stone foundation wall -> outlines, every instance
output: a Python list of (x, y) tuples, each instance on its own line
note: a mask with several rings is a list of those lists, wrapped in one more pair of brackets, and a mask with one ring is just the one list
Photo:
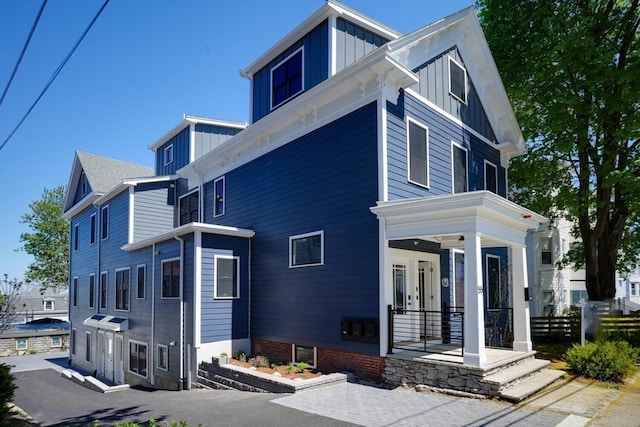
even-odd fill
[(62, 346), (52, 347), (52, 340), (51, 336), (20, 337), (20, 339), (27, 339), (27, 350), (16, 350), (17, 338), (12, 337), (0, 339), (0, 356), (8, 356), (28, 354), (34, 351), (38, 353), (44, 353), (54, 351), (65, 351), (68, 347), (68, 334), (63, 334), (59, 335), (54, 335), (61, 337), (61, 342)]
[(487, 373), (481, 370), (477, 370), (460, 365), (443, 362), (439, 363), (428, 363), (414, 359), (406, 359), (391, 357), (387, 357), (384, 375), (385, 381), (394, 386), (410, 386), (425, 385), (438, 388), (454, 390), (487, 396), (494, 396), (498, 394), (498, 386), (481, 381)]

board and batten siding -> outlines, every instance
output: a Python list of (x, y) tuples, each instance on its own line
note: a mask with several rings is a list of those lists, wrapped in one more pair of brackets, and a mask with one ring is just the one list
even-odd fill
[[(155, 153), (156, 175), (159, 176), (175, 174), (177, 170), (188, 164), (190, 160), (190, 127), (186, 126), (183, 130), (159, 147)], [(173, 143), (173, 161), (165, 166), (164, 160), (165, 149)]]
[(492, 142), (496, 140), (495, 136), (473, 83), (467, 75), (467, 100), (466, 104), (449, 94), (449, 57), (453, 58), (456, 62), (464, 67), (464, 62), (459, 53), (458, 49), (454, 46), (443, 54), (427, 62), (413, 71), (419, 76), (418, 93), (448, 113), (457, 118)]
[(134, 200), (134, 211), (133, 228), (134, 232), (133, 241), (137, 242), (171, 230), (174, 223), (173, 218), (174, 214), (173, 197), (173, 191), (170, 191), (170, 187), (174, 182), (161, 182), (163, 183), (142, 184), (135, 187)]
[(277, 56), (261, 69), (254, 74), (252, 78), (252, 121), (256, 122), (271, 112), (271, 70), (283, 60), (304, 45), (303, 60), (304, 64), (303, 79), (304, 83), (303, 92), (310, 89), (328, 78), (329, 49), (328, 44), (328, 21), (325, 20), (296, 42)]
[(389, 40), (343, 18), (337, 18), (336, 23), (336, 73), (354, 63), (369, 53), (388, 42)]
[(196, 160), (219, 146), (241, 131), (242, 129), (220, 126), (201, 124), (196, 124), (195, 127), (194, 160)]
[[(249, 299), (250, 293), (249, 286), (249, 250), (250, 240), (241, 238), (206, 234), (203, 235), (201, 291), (201, 342), (204, 343), (249, 338)], [(240, 258), (240, 282), (239, 299), (214, 299), (214, 279), (215, 271), (214, 258), (216, 254), (232, 255)]]
[[(398, 99), (397, 105), (387, 102), (387, 125), (388, 183), (389, 199), (394, 200), (406, 198), (427, 197), (452, 193), (452, 166), (451, 151), (452, 141), (468, 149), (468, 168), (469, 191), (484, 189), (484, 161), (486, 159), (498, 167), (498, 194), (506, 196), (505, 171), (500, 165), (500, 152), (478, 138), (461, 126), (409, 94), (402, 92)], [(428, 128), (429, 160), (429, 188), (408, 182), (406, 121), (408, 117)]]
[[(378, 345), (341, 341), (340, 336), (340, 322), (343, 317), (379, 318), (378, 273), (378, 220), (368, 209), (377, 202), (377, 104), (372, 103), (226, 174), (226, 213), (219, 217), (213, 217), (213, 181), (205, 184), (205, 222), (251, 229), (255, 231), (251, 249), (251, 338), (316, 346), (372, 354), (379, 353)], [(324, 265), (289, 268), (289, 236), (323, 230), (324, 234)]]

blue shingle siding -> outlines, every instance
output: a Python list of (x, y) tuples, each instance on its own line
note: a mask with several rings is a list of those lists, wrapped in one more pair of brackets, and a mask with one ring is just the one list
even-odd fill
[[(448, 194), (452, 193), (451, 148), (452, 141), (468, 149), (469, 179), (469, 187), (470, 191), (484, 189), (484, 159), (488, 160), (497, 166), (499, 195), (506, 196), (505, 171), (500, 165), (500, 153), (460, 126), (409, 94), (402, 92), (398, 99), (397, 104), (387, 103), (388, 157), (388, 183), (390, 200)], [(430, 186), (426, 188), (408, 182), (406, 124), (407, 116), (428, 128), (430, 168)]]
[(174, 205), (168, 203), (170, 194), (170, 187), (174, 182), (162, 182), (160, 183), (142, 184), (135, 187), (134, 202), (134, 242), (143, 240), (170, 230), (173, 226)]
[(336, 23), (336, 73), (352, 64), (374, 50), (388, 42), (388, 39), (381, 37), (381, 36), (342, 18), (337, 18)]
[[(204, 234), (203, 238), (202, 261), (201, 319), (201, 339), (203, 343), (224, 340), (249, 338), (249, 298), (250, 294), (249, 285), (249, 247), (250, 243), (248, 239)], [(230, 250), (232, 255), (240, 257), (240, 284), (239, 299), (214, 299), (214, 276), (215, 272), (214, 259), (215, 254), (229, 254)]]
[(328, 37), (328, 21), (325, 20), (309, 32), (303, 37), (275, 58), (259, 71), (254, 74), (252, 82), (252, 95), (253, 104), (252, 119), (254, 123), (271, 112), (271, 82), (271, 70), (283, 60), (302, 46), (304, 46), (304, 83), (303, 92), (308, 90), (328, 78), (328, 62), (329, 58)]
[[(251, 338), (318, 346), (377, 354), (378, 346), (340, 341), (340, 320), (344, 316), (378, 318), (378, 220), (368, 209), (377, 202), (377, 112), (375, 102), (226, 174), (226, 214), (213, 218), (213, 182), (205, 184), (205, 221), (255, 230), (251, 251)], [(289, 268), (289, 236), (312, 232), (324, 230), (324, 266)]]
[[(155, 156), (156, 158), (156, 175), (160, 176), (165, 175), (170, 175), (175, 174), (176, 171), (189, 163), (190, 159), (190, 128), (188, 125), (187, 127), (157, 149)], [(173, 145), (173, 161), (165, 166), (165, 150), (169, 145)]]
[(241, 131), (241, 129), (201, 124), (196, 124), (195, 127), (194, 156), (194, 160), (196, 160), (217, 147)]
[(492, 129), (473, 83), (467, 76), (467, 100), (466, 104), (449, 94), (449, 56), (464, 67), (464, 62), (455, 46), (446, 52), (431, 60), (414, 70), (420, 79), (418, 92), (427, 99), (448, 113), (459, 119), (464, 123), (491, 141), (496, 140)]

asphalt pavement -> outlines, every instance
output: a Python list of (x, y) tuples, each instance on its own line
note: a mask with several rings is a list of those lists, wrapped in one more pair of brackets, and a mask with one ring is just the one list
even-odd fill
[[(407, 426), (582, 426), (598, 414), (616, 397), (615, 390), (586, 397), (586, 390), (563, 387), (533, 399), (523, 405), (514, 405), (499, 401), (456, 397), (432, 392), (420, 392), (400, 388), (389, 390), (368, 385), (345, 383), (316, 388), (290, 395), (195, 389), (183, 391), (160, 391), (132, 389), (105, 394), (89, 390), (61, 376), (60, 371), (65, 368), (67, 355), (63, 353), (1, 358), (0, 362), (15, 365), (13, 371), (18, 387), (14, 402), (43, 426), (83, 426), (97, 420), (102, 427), (129, 421), (143, 423), (153, 419), (160, 422), (185, 421), (190, 427), (205, 426)], [(583, 412), (575, 405), (584, 401), (589, 409)]]

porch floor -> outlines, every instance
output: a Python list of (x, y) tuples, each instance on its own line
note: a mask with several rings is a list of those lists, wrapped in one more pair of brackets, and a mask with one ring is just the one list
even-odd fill
[[(431, 343), (427, 345), (426, 352), (422, 349), (424, 344), (418, 343), (420, 350), (411, 350), (407, 348), (399, 349), (394, 349), (392, 354), (387, 354), (387, 357), (410, 360), (419, 359), (425, 362), (440, 362), (457, 364), (464, 366), (462, 347), (458, 344), (451, 344)], [(504, 365), (507, 365), (522, 359), (531, 357), (535, 355), (535, 351), (529, 352), (524, 352), (514, 351), (510, 349), (486, 347), (485, 350), (487, 359), (486, 364), (481, 367), (472, 367), (483, 370), (491, 370)]]

